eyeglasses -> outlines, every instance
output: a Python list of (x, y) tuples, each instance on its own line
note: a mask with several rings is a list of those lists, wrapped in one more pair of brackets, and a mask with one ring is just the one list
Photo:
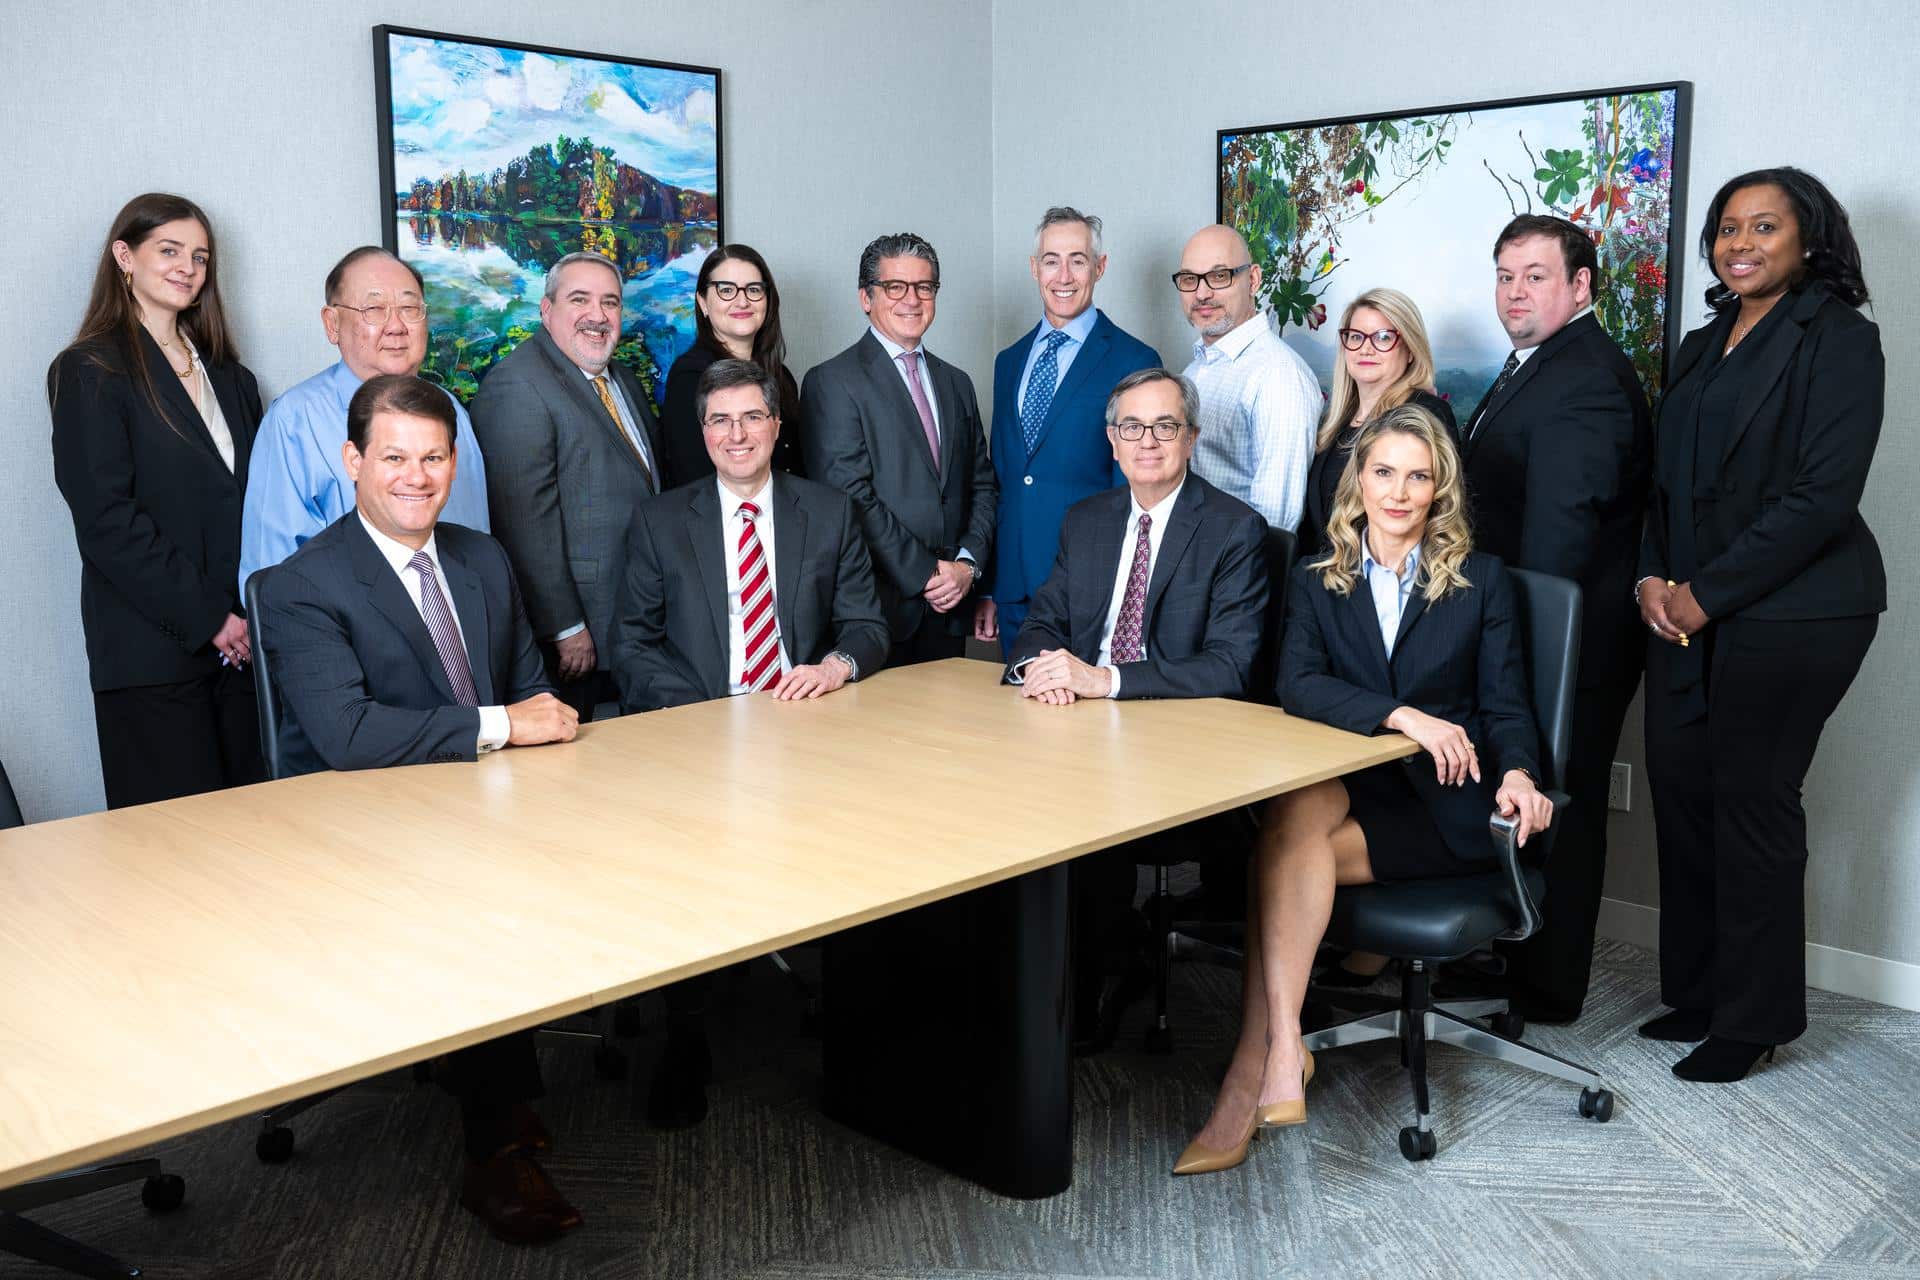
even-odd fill
[(738, 294), (744, 294), (749, 301), (756, 302), (762, 301), (767, 295), (766, 286), (760, 282), (754, 282), (742, 285), (726, 281), (715, 280), (709, 282), (708, 288), (722, 301), (732, 301)]
[(333, 303), (333, 307), (358, 313), (363, 324), (372, 328), (385, 328), (396, 312), (408, 326), (420, 324), (426, 318), (426, 308), (420, 304), (379, 304), (356, 308), (347, 304)]
[(1148, 423), (1133, 419), (1125, 419), (1113, 424), (1112, 428), (1120, 439), (1131, 442), (1141, 440), (1150, 429), (1156, 440), (1168, 444), (1177, 439), (1182, 431), (1187, 430), (1188, 424), (1174, 419), (1161, 419)]
[(703, 425), (707, 431), (719, 434), (730, 434), (737, 423), (743, 431), (751, 432), (763, 427), (772, 420), (773, 415), (766, 411), (751, 411), (738, 415), (712, 415), (706, 418)]
[(899, 300), (905, 297), (910, 288), (919, 300), (932, 300), (941, 286), (938, 281), (925, 281), (879, 280), (867, 287), (881, 289), (889, 299)]
[(1182, 270), (1172, 273), (1171, 280), (1178, 291), (1190, 293), (1195, 292), (1203, 279), (1210, 288), (1217, 290), (1227, 288), (1239, 274), (1251, 270), (1252, 262), (1231, 268), (1223, 267), (1200, 273)]
[(1350, 328), (1344, 328), (1339, 331), (1339, 338), (1343, 347), (1350, 351), (1359, 351), (1364, 343), (1370, 342), (1375, 350), (1382, 353), (1390, 352), (1397, 344), (1401, 336), (1398, 330), (1390, 329), (1381, 329), (1370, 333)]

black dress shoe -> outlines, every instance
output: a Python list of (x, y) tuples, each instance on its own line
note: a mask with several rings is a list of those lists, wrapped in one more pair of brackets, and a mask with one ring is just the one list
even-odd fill
[(1637, 1031), (1641, 1037), (1653, 1040), (1676, 1042), (1697, 1042), (1707, 1038), (1711, 1020), (1711, 1012), (1700, 1010), (1671, 1010), (1641, 1025)]
[(676, 1032), (669, 1035), (649, 1086), (645, 1116), (650, 1127), (662, 1130), (684, 1129), (702, 1123), (708, 1112), (706, 1089), (712, 1074), (711, 1052), (704, 1028)]
[(1710, 1036), (1671, 1069), (1678, 1078), (1696, 1082), (1715, 1083), (1730, 1083), (1742, 1080), (1763, 1057), (1771, 1063), (1775, 1052), (1775, 1046), (1745, 1042), (1717, 1036)]
[(460, 1203), (479, 1217), (497, 1239), (521, 1245), (546, 1243), (582, 1223), (581, 1213), (563, 1198), (543, 1168), (530, 1153), (516, 1146), (507, 1148), (486, 1161), (469, 1162), (463, 1178)]

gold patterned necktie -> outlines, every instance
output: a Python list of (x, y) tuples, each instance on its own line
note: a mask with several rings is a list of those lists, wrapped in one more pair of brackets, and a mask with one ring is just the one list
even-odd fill
[(600, 399), (621, 438), (626, 441), (641, 468), (650, 491), (656, 489), (653, 473), (644, 455), (627, 431), (612, 397), (607, 377), (603, 375), (593, 375), (591, 380)]

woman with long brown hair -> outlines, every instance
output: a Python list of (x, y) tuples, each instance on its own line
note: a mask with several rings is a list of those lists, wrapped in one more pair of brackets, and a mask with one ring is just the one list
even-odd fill
[(662, 414), (668, 459), (668, 473), (678, 485), (714, 473), (695, 411), (695, 394), (701, 376), (710, 365), (721, 359), (745, 359), (772, 374), (779, 386), (781, 430), (773, 452), (775, 470), (804, 476), (798, 385), (784, 363), (785, 346), (780, 317), (780, 295), (769, 266), (759, 252), (744, 244), (725, 244), (703, 260), (695, 287), (696, 341), (674, 363), (669, 372)]
[(253, 655), (236, 586), (245, 466), (263, 409), (255, 378), (239, 361), (220, 299), (212, 226), (197, 205), (181, 196), (149, 192), (128, 202), (107, 234), (80, 332), (48, 369), (55, 479), (73, 515), (82, 566), (81, 603), (107, 805), (114, 808), (256, 781), (263, 776), (252, 686), (245, 667)]
[(1427, 409), (1406, 404), (1362, 427), (1339, 483), (1324, 555), (1293, 567), (1278, 692), (1286, 712), (1363, 734), (1397, 730), (1428, 753), (1277, 796), (1268, 806), (1255, 850), (1240, 1040), (1206, 1126), (1175, 1164), (1175, 1174), (1210, 1172), (1240, 1164), (1256, 1131), (1305, 1123), (1304, 1089), (1315, 1067), (1302, 1042), (1300, 1013), (1315, 952), (1329, 923), (1335, 886), (1470, 873), (1493, 861), (1484, 828), (1492, 810), (1517, 818), (1520, 842), (1552, 821), (1552, 804), (1536, 787), (1538, 740), (1520, 654), (1512, 589), (1499, 559), (1472, 549), (1459, 458), (1448, 430)]

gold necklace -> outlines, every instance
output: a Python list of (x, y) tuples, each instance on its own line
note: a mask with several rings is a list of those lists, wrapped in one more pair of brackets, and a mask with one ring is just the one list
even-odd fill
[[(186, 349), (186, 356), (187, 364), (185, 370), (172, 368), (170, 354), (167, 358), (169, 368), (180, 378), (184, 380), (192, 377), (195, 370), (195, 354), (190, 344)], [(171, 351), (173, 344), (161, 338), (158, 343), (163, 349), (163, 353)], [(176, 337), (180, 336), (176, 330)]]

